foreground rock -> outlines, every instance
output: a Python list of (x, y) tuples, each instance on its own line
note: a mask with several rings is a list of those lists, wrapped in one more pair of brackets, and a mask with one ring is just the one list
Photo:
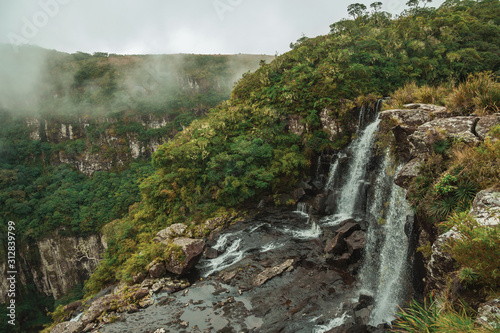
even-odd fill
[(476, 323), (482, 326), (492, 329), (499, 329), (498, 319), (500, 316), (500, 298), (495, 299), (487, 302), (479, 306)]
[(411, 180), (419, 175), (420, 171), (420, 167), (423, 163), (423, 159), (419, 158), (415, 158), (410, 161), (406, 164), (404, 166), (398, 173), (395, 178), (394, 181), (397, 185), (403, 188), (408, 189), (409, 184)]
[(170, 259), (165, 265), (166, 269), (170, 272), (180, 275), (184, 275), (196, 265), (201, 257), (204, 251), (205, 247), (205, 242), (200, 239), (194, 239), (182, 237), (183, 238), (177, 238), (171, 243), (175, 246), (180, 247), (180, 250), (182, 253), (181, 257), (176, 251), (172, 252)]
[[(315, 224), (302, 214), (279, 210), (266, 210), (261, 213), (229, 226), (215, 236), (206, 240), (208, 248), (217, 248), (218, 254), (216, 259), (203, 258), (192, 272), (193, 284), (182, 292), (167, 293), (164, 288), (155, 295), (155, 305), (136, 313), (127, 314), (126, 321), (117, 320), (113, 323), (102, 325), (98, 330), (103, 333), (129, 331), (160, 332), (161, 330), (175, 332), (282, 332), (308, 333), (341, 319), (345, 310), (341, 308), (345, 300), (355, 298), (356, 275), (350, 271), (349, 264), (344, 268), (330, 265), (325, 258), (325, 244), (340, 233), (345, 241), (344, 253), (348, 255), (361, 249), (362, 239), (361, 224), (351, 220), (340, 226), (316, 228)], [(370, 304), (365, 300), (363, 304), (350, 307), (344, 318), (368, 315)], [(356, 323), (350, 324), (351, 329), (362, 333), (365, 328), (357, 318)], [(154, 291), (154, 287), (144, 287), (151, 283), (145, 280), (142, 287)], [(145, 291), (139, 290), (133, 293), (143, 295)]]
[(254, 286), (260, 286), (265, 283), (265, 282), (282, 273), (286, 270), (290, 272), (293, 268), (294, 259), (290, 259), (277, 266), (271, 268), (267, 268), (254, 279)]
[(465, 117), (457, 117), (434, 120), (419, 126), (413, 134), (409, 136), (410, 148), (411, 157), (425, 157), (433, 152), (433, 143), (439, 140), (443, 140), (447, 139), (452, 140), (458, 140), (473, 145), (479, 143), (480, 141), (474, 133), (475, 127), (480, 118), (471, 116), (469, 117), (463, 116)]
[[(430, 259), (427, 263), (427, 270), (426, 287), (429, 292), (432, 290), (446, 290), (447, 280), (447, 276), (456, 270), (454, 258), (447, 252), (449, 241), (461, 238), (460, 234), (453, 229), (439, 236), (432, 246), (432, 253)], [(500, 192), (492, 189), (479, 192), (474, 199), (470, 213), (482, 227), (497, 227), (500, 223)]]
[(167, 228), (160, 231), (159, 231), (154, 239), (155, 242), (161, 242), (167, 244), (173, 239), (181, 236), (192, 237), (192, 235), (185, 224), (179, 223), (175, 224), (173, 224)]
[(488, 190), (484, 190), (479, 192), (474, 199), (470, 213), (476, 220), (480, 225), (485, 226), (498, 226), (500, 223), (500, 191), (492, 189)]
[[(75, 315), (80, 312), (81, 315), (79, 320), (62, 322), (55, 326), (51, 331), (51, 333), (97, 332), (102, 325), (109, 324), (130, 314), (137, 312), (141, 309), (146, 309), (155, 303), (152, 295), (162, 292), (166, 294), (174, 293), (183, 290), (191, 285), (186, 279), (179, 280), (171, 277), (153, 280), (149, 279), (144, 280), (141, 284), (137, 284), (130, 286), (123, 284), (103, 291), (83, 304), (81, 302), (73, 304), (73, 307), (65, 307), (65, 312)], [(75, 309), (78, 312), (73, 313)]]

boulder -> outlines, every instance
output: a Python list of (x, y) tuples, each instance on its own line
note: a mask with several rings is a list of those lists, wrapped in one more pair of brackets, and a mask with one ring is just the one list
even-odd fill
[(488, 190), (484, 190), (479, 192), (474, 199), (470, 213), (481, 225), (486, 226), (498, 226), (500, 223), (500, 192), (492, 189)]
[(175, 251), (171, 253), (170, 260), (166, 264), (166, 269), (170, 272), (180, 275), (186, 274), (189, 270), (197, 264), (202, 255), (205, 248), (205, 242), (200, 239), (194, 239), (183, 237), (177, 238), (172, 242), (175, 246), (180, 247), (182, 253), (182, 257), (180, 258), (176, 255)]
[(358, 230), (359, 231), (355, 231), (348, 237), (345, 240), (347, 247), (348, 250), (351, 255), (351, 260), (357, 261), (361, 258), (362, 254), (364, 248), (366, 243), (365, 232)]
[(432, 113), (436, 116), (441, 115), (441, 117), (445, 117), (445, 115), (447, 111), (446, 107), (442, 106), (438, 106), (433, 104), (413, 103), (409, 104), (407, 104), (403, 106), (407, 109), (416, 109), (423, 110), (427, 112)]
[(480, 140), (484, 140), (488, 134), (491, 128), (492, 127), (500, 124), (500, 114), (494, 114), (496, 115), (484, 116), (486, 117), (481, 117), (476, 125), (475, 132), (479, 138)]
[(80, 322), (67, 321), (59, 324), (54, 327), (51, 331), (51, 333), (70, 333), (79, 332), (83, 326)]
[(358, 302), (354, 304), (354, 311), (357, 311), (361, 309), (366, 308), (372, 305), (374, 305), (375, 301), (374, 297), (371, 295), (365, 293), (361, 293), (358, 298)]
[(410, 144), (410, 152), (412, 157), (424, 157), (432, 152), (433, 148), (432, 146), (434, 142), (440, 139), (447, 139), (460, 140), (470, 144), (476, 144), (480, 142), (473, 132), (476, 124), (479, 118), (470, 116), (471, 117), (457, 117), (440, 119), (436, 119), (419, 126), (415, 132), (408, 137)]
[(327, 241), (327, 243), (324, 250), (325, 253), (339, 254), (343, 253), (346, 249), (346, 245), (345, 241), (344, 236), (343, 234), (338, 234), (332, 239)]
[(286, 270), (290, 270), (293, 269), (294, 259), (289, 259), (277, 266), (269, 268), (266, 269), (256, 276), (256, 277), (253, 282), (254, 287), (255, 286), (260, 286), (270, 279), (282, 273)]
[(73, 302), (64, 306), (64, 312), (69, 313), (79, 308), (82, 304), (82, 302), (80, 301), (76, 301), (74, 302)]
[(379, 117), (381, 120), (391, 119), (395, 120), (397, 123), (412, 127), (419, 126), (436, 118), (443, 118), (448, 116), (446, 107), (439, 106), (430, 104), (408, 104), (404, 105), (404, 109), (396, 109), (384, 111), (380, 112)]
[(204, 222), (205, 228), (206, 230), (210, 230), (211, 231), (223, 226), (227, 223), (231, 221), (234, 218), (231, 216), (218, 216), (218, 217), (210, 219)]
[(427, 291), (436, 290), (446, 290), (446, 277), (448, 273), (455, 271), (455, 261), (451, 255), (446, 251), (448, 248), (448, 240), (460, 238), (460, 235), (453, 229), (439, 236), (437, 240), (433, 244), (431, 257), (426, 266), (427, 272), (426, 285)]
[(345, 240), (349, 236), (356, 231), (361, 230), (361, 225), (353, 219), (348, 219), (350, 220), (343, 221), (340, 225), (336, 232), (336, 236), (332, 239), (328, 240), (324, 249), (324, 253), (340, 254), (346, 251), (347, 248)]
[(119, 295), (115, 295), (111, 294), (100, 298), (94, 301), (86, 313), (82, 317), (81, 322), (83, 326), (87, 326), (89, 324), (97, 320), (104, 312), (126, 305), (124, 300), (121, 299)]
[(496, 329), (500, 328), (498, 323), (498, 319), (500, 316), (500, 299), (496, 298), (485, 303), (479, 306), (476, 321), (477, 324), (483, 326)]
[(295, 202), (297, 202), (302, 198), (303, 198), (306, 193), (304, 189), (302, 188), (298, 188), (293, 191), (292, 196)]
[(209, 259), (213, 259), (217, 258), (219, 254), (218, 250), (215, 249), (210, 247), (207, 247), (204, 252), (204, 254), (205, 258)]
[(386, 120), (390, 119), (394, 120), (399, 124), (403, 124), (407, 126), (419, 126), (427, 122), (431, 121), (431, 117), (429, 112), (423, 110), (413, 109), (414, 110), (406, 109), (395, 109), (391, 110), (380, 112), (379, 117), (382, 120)]
[(150, 263), (149, 267), (150, 267), (148, 271), (151, 278), (155, 279), (163, 277), (166, 273), (166, 269), (165, 264), (163, 261), (155, 261), (151, 263)]
[(411, 180), (419, 175), (420, 167), (423, 161), (421, 158), (415, 158), (405, 164), (395, 177), (394, 180), (395, 184), (408, 190), (409, 183)]
[(138, 274), (134, 276), (133, 275), (133, 280), (134, 284), (139, 284), (143, 282), (146, 277), (146, 274), (145, 274), (142, 272)]
[(149, 293), (148, 289), (142, 288), (140, 288), (135, 292), (134, 297), (135, 300), (139, 300), (149, 295)]
[(181, 223), (176, 223), (178, 224), (173, 224), (167, 228), (160, 231), (159, 231), (154, 239), (155, 242), (159, 242), (163, 243), (168, 244), (171, 239), (183, 236), (191, 237), (192, 236), (190, 230), (189, 232), (186, 225)]
[(361, 225), (353, 219), (350, 219), (342, 222), (341, 221), (340, 228), (336, 230), (337, 234), (342, 234), (344, 238), (349, 236), (355, 231), (361, 230)]
[(324, 257), (326, 257), (326, 263), (333, 267), (340, 269), (344, 269), (348, 267), (351, 261), (351, 254), (346, 252), (341, 255), (336, 255), (328, 254)]

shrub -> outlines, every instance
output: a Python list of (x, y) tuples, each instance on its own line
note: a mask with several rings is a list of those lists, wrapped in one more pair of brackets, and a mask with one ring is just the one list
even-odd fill
[(500, 286), (500, 229), (495, 227), (481, 226), (470, 214), (462, 214), (459, 218), (455, 218), (454, 222), (458, 222), (455, 227), (461, 237), (450, 241), (451, 248), (450, 252), (461, 267), (460, 277), (470, 283), (474, 282), (494, 288)]
[(436, 86), (424, 85), (419, 87), (415, 82), (411, 82), (398, 89), (391, 94), (391, 98), (388, 103), (387, 107), (392, 108), (400, 108), (409, 103), (421, 103), (441, 105), (445, 105), (446, 97), (450, 93), (450, 88), (445, 85)]
[(394, 324), (393, 332), (435, 332), (436, 322), (439, 315), (439, 310), (436, 301), (431, 298), (428, 303), (426, 299), (422, 305), (414, 299), (406, 309), (401, 309)]
[(455, 88), (449, 97), (446, 104), (449, 109), (458, 114), (465, 115), (475, 112), (479, 115), (491, 114), (500, 111), (500, 84), (490, 72), (486, 72), (478, 74), (470, 74), (465, 82), (461, 83)]
[(391, 331), (396, 332), (429, 333), (439, 332), (440, 333), (475, 333), (497, 332), (493, 329), (485, 327), (477, 327), (475, 324), (475, 319), (468, 306), (463, 302), (455, 306), (435, 300), (431, 297), (429, 301), (425, 300), (423, 304), (413, 300), (406, 309), (401, 309), (397, 316), (397, 318)]

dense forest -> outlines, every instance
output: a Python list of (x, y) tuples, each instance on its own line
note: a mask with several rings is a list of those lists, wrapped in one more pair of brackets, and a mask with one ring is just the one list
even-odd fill
[[(234, 83), (241, 74), (259, 66), (259, 62), (274, 58), (267, 56), (237, 55), (231, 56), (215, 55), (123, 56), (98, 53), (92, 55), (84, 53), (68, 54), (26, 46), (16, 53), (8, 46), (1, 46), (2, 63), (0, 72), (5, 79), (0, 85), (0, 115), (2, 122), (0, 129), (0, 211), (3, 221), (16, 221), (16, 229), (20, 243), (31, 245), (56, 233), (61, 236), (98, 234), (103, 226), (127, 214), (129, 207), (140, 200), (139, 180), (152, 174), (154, 169), (150, 162), (151, 149), (145, 154), (132, 158), (130, 150), (131, 140), (146, 147), (166, 141), (216, 105), (229, 97)], [(33, 285), (28, 285), (21, 293), (22, 305), (19, 311), (24, 327), (36, 326), (47, 321), (46, 312), (54, 307), (52, 299), (37, 295)], [(83, 174), (68, 161), (81, 161), (90, 155), (110, 166), (90, 174)], [(61, 135), (61, 126), (73, 127), (72, 136)], [(160, 119), (163, 123), (152, 127), (145, 125), (151, 119)], [(81, 285), (74, 295), (68, 299), (81, 297)], [(4, 252), (6, 239), (2, 239), (0, 251)], [(2, 233), (6, 234), (6, 223), (0, 226)], [(55, 303), (65, 303), (64, 299)]]
[[(85, 297), (90, 297), (108, 285), (120, 281), (130, 281), (156, 258), (168, 258), (176, 248), (152, 241), (158, 230), (182, 221), (197, 236), (208, 235), (203, 222), (210, 218), (239, 216), (262, 200), (271, 198), (275, 205), (295, 205), (293, 200), (282, 201), (298, 181), (307, 177), (317, 156), (344, 148), (355, 135), (356, 110), (383, 97), (392, 96), (386, 108), (417, 102), (445, 105), (455, 115), (490, 114), (500, 111), (500, 4), (498, 0), (448, 0), (438, 8), (420, 6), (420, 1), (409, 1), (410, 8), (396, 17), (382, 11), (379, 3), (374, 3), (369, 12), (364, 5), (356, 4), (348, 7), (352, 18), (333, 23), (329, 34), (312, 38), (303, 37), (291, 45), (292, 50), (268, 63), (262, 61), (257, 71), (244, 74), (229, 97), (227, 87), (214, 88), (213, 76), (226, 66), (224, 58), (194, 57), (184, 66), (202, 77), (199, 94), (181, 90), (166, 94), (163, 90), (173, 86), (168, 77), (162, 82), (145, 80), (136, 98), (124, 98), (126, 80), (113, 68), (122, 57), (78, 54), (62, 62), (55, 53), (51, 69), (64, 73), (73, 67), (73, 77), (68, 81), (54, 82), (63, 97), (58, 110), (61, 117), (65, 116), (63, 105), (72, 105), (76, 115), (100, 115), (120, 112), (171, 113), (172, 128), (163, 129), (161, 135), (176, 135), (153, 153), (152, 162), (135, 162), (115, 170), (95, 173), (92, 177), (83, 176), (68, 165), (53, 165), (50, 160), (55, 151), (81, 152), (91, 140), (56, 143), (26, 140), (28, 133), (14, 116), (1, 130), (1, 214), (6, 219), (17, 220), (24, 238), (43, 238), (55, 229), (71, 234), (102, 232), (109, 243), (104, 258), (84, 287)], [(478, 191), (500, 184), (499, 141), (491, 139), (476, 147), (465, 148), (456, 142), (436, 141), (434, 157), (426, 162), (424, 173), (411, 184), (408, 198), (414, 209), (436, 235), (456, 227), (467, 236), (453, 245), (461, 276), (472, 290), (497, 295), (500, 281), (497, 255), (500, 242), (498, 230), (477, 228), (468, 214), (472, 200)], [(445, 311), (437, 313), (435, 299), (422, 305), (415, 302), (412, 309), (402, 313), (399, 327), (402, 331), (421, 332), (411, 324), (413, 319), (442, 324), (453, 316), (467, 319), (470, 328), (474, 315), (451, 304)], [(340, 126), (333, 139), (320, 125), (320, 113), (326, 110)], [(143, 128), (123, 121), (122, 132), (136, 131), (147, 140), (149, 133)], [(300, 117), (303, 134), (292, 133), (288, 127), (289, 117)], [(53, 111), (54, 98), (42, 98), (41, 111)], [(380, 134), (379, 145), (383, 148), (392, 146), (395, 139)], [(147, 88), (156, 85), (160, 88), (150, 97)], [(195, 111), (199, 109), (211, 109), (202, 117)], [(212, 62), (206, 68), (195, 61)], [(497, 127), (492, 133), (497, 139), (500, 134)]]

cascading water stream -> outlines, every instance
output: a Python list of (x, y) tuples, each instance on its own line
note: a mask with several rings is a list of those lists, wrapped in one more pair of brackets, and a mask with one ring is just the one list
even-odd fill
[[(337, 203), (336, 213), (323, 221), (329, 224), (333, 225), (337, 224), (346, 219), (353, 217), (362, 185), (365, 180), (367, 166), (370, 160), (372, 148), (375, 140), (375, 133), (381, 120), (377, 119), (362, 130), (361, 125), (356, 138), (348, 148), (353, 154), (349, 167), (345, 183), (343, 185), (340, 192), (340, 198)], [(339, 159), (332, 165), (329, 180), (325, 189), (329, 189), (333, 186), (333, 182), (339, 169), (338, 167)], [(360, 116), (361, 122), (365, 116)], [(362, 109), (363, 114), (366, 109)]]
[(366, 174), (367, 165), (371, 156), (371, 151), (375, 138), (375, 133), (378, 127), (380, 121), (378, 119), (366, 127), (359, 140), (356, 139), (352, 148), (354, 154), (345, 185), (343, 186), (338, 206), (337, 213), (340, 216), (352, 217), (354, 213), (356, 203), (357, 203), (360, 190), (360, 183), (364, 181)]
[[(345, 180), (341, 187), (336, 206), (335, 214), (323, 220), (328, 225), (335, 225), (349, 218), (361, 218), (367, 221), (369, 225), (366, 235), (366, 240), (364, 262), (360, 272), (361, 292), (373, 295), (375, 304), (370, 317), (370, 324), (374, 326), (383, 323), (390, 323), (394, 318), (394, 314), (397, 310), (397, 305), (403, 300), (408, 286), (404, 282), (408, 269), (407, 256), (408, 242), (405, 230), (406, 218), (409, 214), (408, 205), (405, 199), (405, 191), (393, 183), (395, 172), (388, 172), (391, 168), (391, 161), (388, 153), (379, 163), (379, 158), (372, 153), (375, 136), (380, 120), (376, 119), (363, 129), (364, 124), (369, 121), (369, 116), (365, 114), (368, 109), (362, 109), (359, 119), (359, 129), (356, 138), (348, 148), (352, 156), (348, 165)], [(341, 179), (340, 175), (339, 158), (331, 165), (330, 176), (326, 189), (333, 189), (335, 179)], [(367, 202), (362, 202), (365, 196), (361, 196), (362, 186), (368, 182), (371, 178), (369, 189), (366, 198)], [(378, 166), (371, 176), (367, 171), (368, 165), (373, 161), (377, 161)]]
[(360, 277), (362, 293), (367, 293), (374, 296), (375, 305), (371, 315), (370, 324), (375, 326), (384, 323), (390, 323), (394, 318), (398, 303), (403, 299), (406, 286), (403, 278), (408, 271), (407, 262), (408, 241), (404, 229), (409, 211), (409, 207), (406, 201), (406, 191), (394, 183), (394, 173), (387, 172), (391, 165), (390, 156), (386, 154), (372, 187), (373, 198), (368, 207), (369, 227), (366, 236), (364, 263), (360, 272)]
[(375, 282), (377, 288), (375, 292), (375, 305), (371, 315), (370, 324), (377, 325), (383, 323), (389, 323), (394, 319), (394, 315), (397, 310), (398, 304), (403, 300), (406, 287), (405, 277), (408, 272), (407, 254), (408, 250), (408, 240), (404, 230), (406, 222), (406, 217), (409, 213), (409, 206), (406, 200), (406, 191), (394, 184), (389, 203), (387, 215), (383, 228), (383, 233), (385, 237), (378, 262), (380, 266), (379, 273)]

